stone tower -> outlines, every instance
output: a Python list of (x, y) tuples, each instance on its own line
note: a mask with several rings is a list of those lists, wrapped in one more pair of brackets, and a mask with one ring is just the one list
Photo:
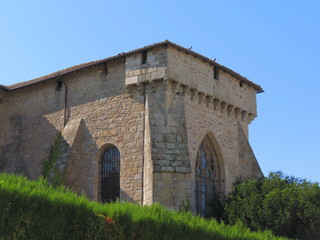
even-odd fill
[(8, 86), (0, 85), (0, 169), (15, 173), (24, 172), (31, 180), (39, 177), (42, 172), (42, 164), (48, 156), (52, 144), (58, 133), (62, 134), (61, 155), (56, 163), (64, 175), (66, 184), (78, 192), (83, 192), (90, 198), (96, 200), (110, 201), (117, 198), (142, 204), (150, 204), (157, 202), (176, 210), (183, 201), (190, 201), (193, 211), (200, 213), (206, 212), (208, 200), (220, 191), (226, 193), (231, 190), (231, 184), (237, 176), (263, 176), (248, 140), (248, 125), (256, 116), (256, 93), (264, 92), (261, 87), (235, 72), (199, 54), (168, 41), (164, 41), (112, 57), (71, 67), (33, 80)]

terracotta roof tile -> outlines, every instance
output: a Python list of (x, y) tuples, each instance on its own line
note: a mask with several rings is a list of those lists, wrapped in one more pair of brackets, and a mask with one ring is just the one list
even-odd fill
[(77, 65), (61, 70), (44, 76), (27, 81), (21, 82), (11, 85), (7, 86), (7, 88), (11, 90), (19, 88), (30, 85), (36, 83), (44, 81), (57, 77), (61, 76), (65, 74), (73, 72), (77, 70), (83, 69), (83, 68), (91, 66), (96, 64), (100, 61), (91, 61), (93, 62), (89, 62)]
[(236, 78), (243, 82), (244, 82), (253, 87), (259, 93), (263, 92), (263, 89), (259, 86), (243, 76), (224, 66), (218, 63), (213, 60), (191, 50), (183, 47), (177, 44), (171, 42), (167, 40), (160, 42), (149, 45), (130, 51), (126, 52), (107, 58), (95, 61), (93, 61), (81, 64), (52, 73), (32, 80), (18, 83), (8, 86), (0, 85), (0, 88), (7, 90), (12, 90), (20, 88), (26, 86), (41, 82), (54, 78), (76, 71), (92, 66), (125, 56), (138, 52), (163, 45), (164, 46), (166, 45), (174, 47), (180, 50), (199, 58), (208, 63), (214, 66)]

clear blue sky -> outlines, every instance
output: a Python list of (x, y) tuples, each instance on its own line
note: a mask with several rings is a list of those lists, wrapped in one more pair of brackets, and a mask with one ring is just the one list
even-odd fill
[(258, 117), (250, 126), (250, 142), (262, 169), (265, 174), (273, 170), (282, 170), (284, 173), (320, 182), (320, 106), (319, 96), (320, 80), (320, 0), (271, 0), (267, 1), (247, 0), (218, 1), (214, 0), (182, 1), (177, 0), (151, 1), (107, 1), (57, 0), (53, 1), (35, 0), (0, 1), (0, 63), (1, 71), (0, 84), (7, 85), (36, 78), (67, 67), (93, 60), (97, 60), (167, 39), (204, 55), (230, 68), (262, 86), (266, 93), (257, 94), (258, 108)]

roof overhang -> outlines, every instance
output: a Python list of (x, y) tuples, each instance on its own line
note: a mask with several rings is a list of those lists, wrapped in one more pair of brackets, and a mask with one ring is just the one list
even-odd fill
[(199, 58), (204, 61), (216, 68), (229, 74), (233, 77), (239, 80), (239, 81), (247, 84), (255, 89), (258, 94), (264, 92), (262, 88), (245, 77), (222, 65), (211, 59), (193, 51), (190, 49), (185, 48), (177, 44), (171, 42), (167, 40), (149, 45), (127, 52), (120, 53), (117, 55), (107, 58), (99, 60), (76, 65), (72, 67), (62, 70), (28, 81), (22, 82), (8, 86), (0, 85), (0, 88), (6, 91), (13, 90), (45, 81), (59, 77), (77, 71), (108, 62), (116, 59), (120, 58), (143, 51), (146, 51), (161, 46), (166, 47), (170, 46)]

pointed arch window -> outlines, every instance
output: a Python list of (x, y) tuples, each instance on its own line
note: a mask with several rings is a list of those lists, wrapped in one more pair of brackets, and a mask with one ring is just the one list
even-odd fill
[(111, 144), (102, 154), (101, 159), (100, 170), (101, 168), (100, 175), (100, 200), (103, 202), (109, 202), (116, 201), (120, 196), (120, 153), (117, 147)]
[(219, 172), (220, 172), (216, 153), (210, 138), (206, 136), (200, 145), (197, 155), (195, 170), (195, 189), (196, 211), (198, 215), (206, 216), (208, 209), (208, 202), (213, 198), (214, 194), (217, 194), (220, 190), (219, 182), (220, 178)]

